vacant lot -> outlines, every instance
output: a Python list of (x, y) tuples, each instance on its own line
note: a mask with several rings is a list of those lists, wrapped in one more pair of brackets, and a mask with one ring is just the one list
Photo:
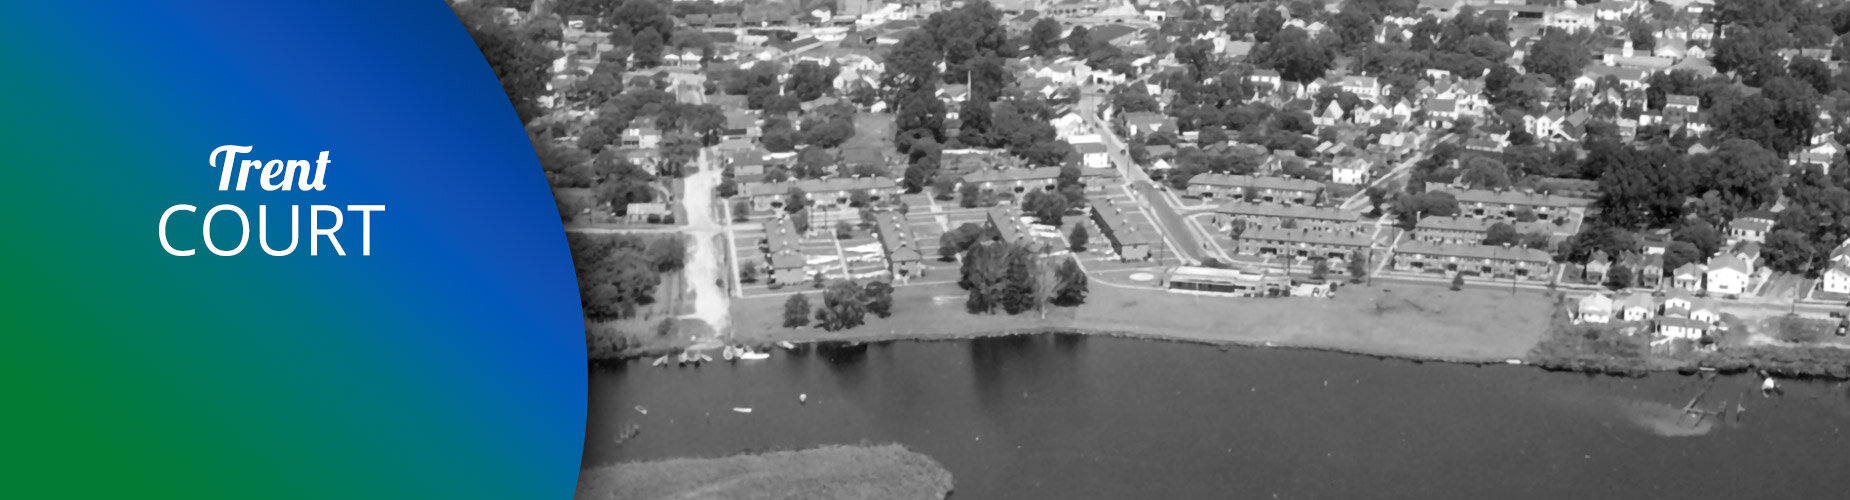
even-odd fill
[(706, 459), (679, 459), (651, 462), (619, 464), (582, 471), (575, 499), (659, 499), (682, 498), (721, 499), (856, 499), (871, 498), (894, 499), (942, 499), (953, 489), (952, 475), (933, 459), (897, 445), (871, 447), (829, 446), (806, 450)]

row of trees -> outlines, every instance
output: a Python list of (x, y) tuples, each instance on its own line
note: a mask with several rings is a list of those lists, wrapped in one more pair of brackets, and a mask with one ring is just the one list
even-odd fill
[(831, 283), (822, 293), (822, 303), (820, 308), (814, 308), (806, 295), (798, 293), (786, 300), (782, 326), (789, 328), (796, 328), (811, 325), (812, 311), (816, 326), (829, 331), (837, 331), (856, 327), (864, 324), (866, 315), (871, 314), (881, 318), (889, 317), (891, 313), (893, 287), (886, 281), (874, 281), (863, 286), (852, 280), (842, 280)]
[(1087, 278), (1074, 259), (1065, 257), (1057, 264), (1046, 261), (1027, 244), (1010, 244), (991, 240), (970, 245), (963, 255), (959, 286), (967, 291), (966, 308), (971, 313), (991, 314), (1000, 311), (1013, 315), (1032, 310), (1042, 310), (1045, 305), (1073, 306), (1083, 302), (1087, 293)]

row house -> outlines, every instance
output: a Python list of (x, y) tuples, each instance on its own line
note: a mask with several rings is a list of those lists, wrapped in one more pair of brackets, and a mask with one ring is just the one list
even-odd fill
[(760, 242), (760, 247), (771, 283), (791, 284), (803, 282), (807, 277), (806, 267), (807, 261), (802, 252), (802, 237), (796, 231), (794, 221), (788, 216), (781, 216), (765, 225), (765, 236)]
[(1528, 209), (1542, 222), (1569, 222), (1573, 210), (1587, 208), (1592, 202), (1588, 199), (1564, 196), (1513, 191), (1502, 191), (1475, 189), (1462, 190), (1450, 191), (1457, 201), (1461, 212), (1470, 217), (1500, 217), (1513, 219), (1521, 209)]
[(963, 183), (975, 185), (981, 190), (988, 192), (1022, 194), (1032, 190), (1052, 191), (1056, 188), (1060, 171), (1060, 167), (1034, 167), (1032, 168), (1010, 168), (974, 171), (964, 175), (962, 179)]
[(1348, 259), (1357, 251), (1368, 249), (1374, 241), (1368, 232), (1359, 230), (1333, 231), (1319, 231), (1307, 229), (1288, 229), (1276, 227), (1248, 228), (1240, 235), (1237, 245), (1237, 252), (1247, 255), (1266, 256), (1277, 256), (1285, 258), (1306, 259), (1323, 258)]
[(1512, 220), (1504, 220), (1455, 216), (1430, 216), (1419, 219), (1412, 235), (1415, 240), (1433, 243), (1452, 244), (1480, 244), (1485, 240), (1491, 227), (1497, 224), (1510, 224), (1518, 234), (1547, 233), (1552, 231), (1552, 225), (1539, 222), (1520, 222)]
[(1188, 182), (1188, 195), (1205, 199), (1223, 199), (1287, 203), (1305, 205), (1315, 205), (1320, 203), (1324, 188), (1321, 183), (1309, 180), (1277, 177), (1261, 177), (1216, 173), (1195, 175)]
[(1284, 228), (1331, 232), (1354, 230), (1360, 226), (1360, 217), (1358, 213), (1337, 208), (1277, 203), (1238, 201), (1227, 201), (1215, 209), (1212, 220), (1217, 226), (1227, 227), (1236, 220), (1246, 223), (1246, 230)]
[(1150, 258), (1150, 238), (1130, 224), (1123, 211), (1108, 198), (1098, 197), (1089, 199), (1091, 220), (1099, 227), (1099, 232), (1107, 238), (1121, 261), (1146, 260)]
[(793, 187), (801, 191), (811, 206), (823, 209), (849, 205), (854, 192), (867, 192), (870, 202), (876, 203), (897, 197), (900, 191), (898, 185), (889, 177), (839, 177), (824, 179), (806, 179), (795, 181), (754, 183), (742, 186), (754, 210), (764, 211), (782, 208), (788, 203), (785, 198)]
[(904, 282), (916, 276), (923, 276), (925, 269), (922, 263), (923, 259), (914, 232), (902, 214), (894, 211), (883, 211), (874, 216), (875, 232), (878, 236), (891, 274), (896, 281)]
[(1011, 245), (1021, 244), (1036, 252), (1045, 252), (1053, 249), (1040, 240), (1034, 237), (1034, 233), (1028, 222), (1024, 219), (1019, 207), (1011, 205), (999, 205), (986, 210), (986, 226), (994, 231), (1001, 242)]
[(1480, 245), (1433, 243), (1421, 241), (1403, 242), (1396, 247), (1393, 258), (1395, 269), (1403, 271), (1457, 273), (1462, 273), (1488, 277), (1500, 277), (1520, 278), (1539, 281), (1548, 279), (1552, 260), (1548, 252), (1524, 247), (1511, 247)]

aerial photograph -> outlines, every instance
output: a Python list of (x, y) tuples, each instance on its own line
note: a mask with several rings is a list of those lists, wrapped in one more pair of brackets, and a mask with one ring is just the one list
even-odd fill
[(449, 0), (530, 135), (573, 253), (585, 321), (589, 407), (579, 499), (1664, 498), (1843, 498), (1850, 487), (1850, 221), (1850, 0), (696, 0)]

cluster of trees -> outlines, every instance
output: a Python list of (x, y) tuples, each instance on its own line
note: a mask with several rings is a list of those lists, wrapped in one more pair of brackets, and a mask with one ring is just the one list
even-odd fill
[(782, 325), (787, 328), (796, 328), (811, 325), (812, 311), (815, 325), (829, 331), (837, 331), (856, 327), (864, 324), (868, 313), (884, 319), (891, 315), (893, 287), (886, 281), (873, 281), (864, 286), (850, 280), (832, 282), (823, 290), (821, 307), (815, 309), (806, 295), (800, 293), (791, 296), (786, 301)]
[(1839, 243), (1850, 237), (1850, 173), (1849, 168), (1840, 161), (1828, 176), (1815, 167), (1808, 167), (1795, 174), (1784, 188), (1787, 206), (1780, 214), (1762, 250), (1766, 265), (1777, 271), (1799, 273), (1815, 277), (1828, 268), (1831, 254)]
[(1735, 72), (1749, 86), (1759, 86), (1771, 78), (1788, 74), (1790, 70), (1776, 53), (1781, 49), (1823, 48), (1850, 31), (1850, 4), (1796, 0), (1723, 0), (1717, 2), (1712, 14), (1713, 22), (1721, 27), (1710, 58), (1720, 72)]
[(542, 114), (537, 99), (546, 91), (547, 73), (553, 60), (557, 57), (557, 51), (546, 47), (546, 42), (559, 40), (561, 36), (556, 21), (534, 19), (516, 26), (507, 26), (500, 23), (493, 12), (482, 6), (465, 3), (455, 3), (452, 7), (496, 75), (522, 123), (527, 123)]
[(1026, 244), (1007, 244), (997, 241), (984, 241), (969, 246), (963, 255), (959, 286), (967, 291), (966, 309), (972, 313), (993, 314), (999, 310), (1011, 315), (1033, 310), (1040, 310), (1048, 304), (1066, 306), (1081, 304), (1087, 293), (1087, 278), (1075, 260), (1069, 257), (1056, 264), (1044, 260)]
[(634, 317), (638, 307), (653, 302), (655, 289), (660, 283), (660, 274), (681, 269), (685, 263), (685, 252), (682, 241), (677, 237), (649, 237), (625, 234), (598, 234), (566, 233), (580, 287), (581, 305), (588, 318), (594, 320), (620, 319)]
[(854, 122), (855, 108), (845, 102), (831, 105), (817, 108), (801, 118), (800, 123), (792, 123), (788, 117), (782, 114), (768, 114), (763, 125), (759, 142), (768, 150), (775, 152), (795, 151), (804, 146), (823, 148), (838, 148), (856, 134)]

